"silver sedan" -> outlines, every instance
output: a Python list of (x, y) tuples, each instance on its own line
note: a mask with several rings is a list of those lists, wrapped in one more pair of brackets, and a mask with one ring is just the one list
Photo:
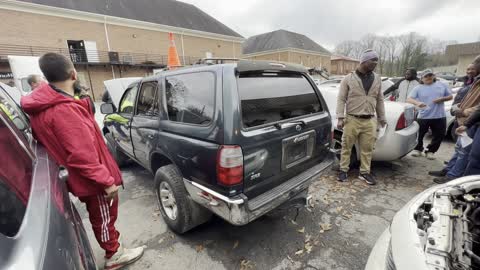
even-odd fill
[[(414, 149), (417, 143), (417, 136), (419, 128), (418, 124), (414, 120), (414, 106), (410, 104), (395, 102), (385, 101), (387, 126), (384, 135), (378, 138), (372, 158), (375, 161), (393, 161), (404, 157)], [(337, 118), (335, 113), (336, 111), (337, 98), (339, 90), (339, 84), (331, 85), (324, 87), (318, 86), (325, 100), (332, 115), (332, 120), (336, 127)], [(340, 149), (341, 145), (342, 130), (335, 130), (335, 140), (336, 148)], [(358, 149), (358, 144), (354, 149), (352, 156), (352, 163), (359, 159), (359, 153), (355, 149)]]

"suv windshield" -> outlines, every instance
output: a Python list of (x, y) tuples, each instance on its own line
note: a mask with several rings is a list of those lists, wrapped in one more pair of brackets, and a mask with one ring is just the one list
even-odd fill
[(303, 75), (299, 74), (261, 73), (259, 74), (241, 74), (238, 80), (238, 89), (241, 102), (243, 122), (244, 126), (248, 128), (272, 123), (305, 115), (316, 113), (322, 111), (321, 105), (313, 87)]

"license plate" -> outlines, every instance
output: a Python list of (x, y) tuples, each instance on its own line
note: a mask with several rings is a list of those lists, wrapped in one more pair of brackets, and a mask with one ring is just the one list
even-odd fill
[(282, 169), (285, 170), (290, 168), (307, 160), (311, 158), (314, 150), (316, 133), (313, 130), (308, 132), (298, 135), (287, 138), (282, 141)]
[(288, 145), (286, 148), (286, 161), (288, 164), (294, 162), (307, 156), (307, 141), (303, 141), (301, 142), (296, 144)]

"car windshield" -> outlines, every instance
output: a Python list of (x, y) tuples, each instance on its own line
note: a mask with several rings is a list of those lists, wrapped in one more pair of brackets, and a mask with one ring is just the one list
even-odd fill
[(241, 102), (243, 121), (244, 126), (248, 128), (276, 122), (323, 111), (318, 97), (309, 81), (302, 74), (256, 73), (254, 74), (241, 74), (238, 80), (238, 89)]

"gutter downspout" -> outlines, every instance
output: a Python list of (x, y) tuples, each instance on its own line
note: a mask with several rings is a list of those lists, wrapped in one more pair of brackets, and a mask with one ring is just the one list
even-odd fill
[(183, 65), (186, 66), (185, 56), (184, 41), (184, 33), (182, 30), (181, 39), (182, 49), (182, 53)]
[[(111, 50), (109, 38), (107, 26), (107, 19), (105, 14), (104, 17), (104, 30), (107, 44), (107, 48), (110, 53)], [(112, 64), (111, 66), (112, 74), (114, 80), (116, 78), (114, 68)]]

